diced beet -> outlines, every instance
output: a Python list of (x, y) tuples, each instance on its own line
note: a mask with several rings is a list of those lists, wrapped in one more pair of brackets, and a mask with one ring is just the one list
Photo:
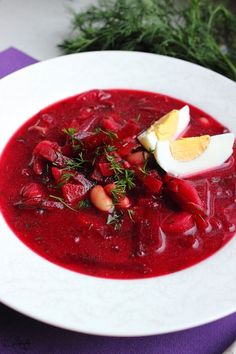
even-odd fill
[(15, 203), (15, 205), (25, 208), (38, 207), (40, 206), (42, 202), (47, 196), (47, 194), (44, 187), (40, 184), (36, 183), (31, 183), (26, 185), (22, 188), (20, 193), (22, 198), (19, 202)]
[(114, 117), (107, 117), (102, 119), (102, 127), (107, 130), (109, 130), (115, 132), (116, 132), (121, 129), (121, 125), (112, 118)]
[(76, 139), (81, 140), (82, 140), (95, 135), (93, 134), (95, 133), (83, 131), (79, 131), (77, 132), (72, 136)]
[(102, 162), (98, 164), (101, 172), (104, 177), (108, 177), (114, 175), (114, 171), (115, 170), (111, 169), (111, 167), (110, 163), (106, 162)]
[(126, 156), (126, 160), (132, 165), (140, 166), (143, 167), (143, 166), (148, 155), (149, 154), (143, 151), (136, 151), (138, 152), (130, 153), (130, 154)]
[(112, 192), (116, 187), (115, 183), (110, 183), (106, 185), (105, 184), (104, 189), (105, 191), (108, 196), (112, 196)]
[(140, 146), (136, 139), (131, 139), (127, 138), (129, 139), (123, 139), (125, 140), (115, 142), (115, 144), (114, 144), (117, 149), (117, 154), (118, 152), (119, 156), (124, 157), (131, 153), (133, 149), (134, 149)]
[(73, 162), (73, 159), (70, 158), (66, 156), (61, 153), (57, 153), (56, 160), (54, 162), (55, 165), (61, 168), (63, 168), (67, 167), (69, 162)]
[(155, 177), (154, 177), (151, 175), (146, 175), (148, 176), (144, 176), (143, 182), (146, 187), (147, 187), (150, 192), (155, 194), (159, 194), (161, 190), (163, 184), (162, 181), (161, 181)]
[(130, 169), (131, 167), (130, 163), (128, 161), (124, 160), (123, 160), (122, 164), (123, 162), (123, 167), (126, 169)]
[(52, 170), (52, 174), (57, 184), (59, 184), (66, 181), (65, 180), (64, 176), (66, 175), (69, 176), (71, 175), (68, 182), (71, 180), (72, 180), (78, 184), (81, 184), (85, 189), (85, 191), (87, 191), (94, 185), (81, 173), (79, 173), (74, 170), (67, 170), (59, 169), (56, 167), (52, 167), (51, 172)]
[(40, 121), (37, 121), (34, 125), (29, 127), (28, 130), (29, 131), (33, 131), (39, 134), (40, 136), (44, 137), (46, 136), (46, 132), (47, 133), (49, 128), (45, 126), (41, 126), (39, 125)]
[(46, 193), (44, 188), (41, 184), (37, 183), (31, 183), (29, 184), (24, 186), (21, 191), (20, 193), (23, 198), (28, 199), (39, 199), (41, 200), (46, 197)]
[(143, 173), (139, 168), (135, 167), (132, 169), (134, 169), (135, 175), (138, 180), (141, 181), (148, 190), (150, 192), (154, 194), (159, 194), (163, 185), (162, 181), (161, 181), (159, 176), (157, 172), (152, 170), (147, 174)]
[(49, 200), (46, 200), (42, 201), (40, 208), (41, 207), (43, 209), (49, 210), (62, 209), (60, 210), (64, 209), (64, 207), (63, 203), (62, 203), (58, 201)]
[(71, 172), (69, 172), (73, 174), (73, 177), (72, 177), (74, 181), (78, 183), (83, 185), (85, 192), (86, 192), (90, 189), (92, 188), (93, 184), (93, 183), (88, 180), (82, 173), (74, 172), (76, 173)]
[(117, 134), (120, 139), (124, 139), (130, 137), (134, 137), (139, 133), (141, 129), (139, 124), (135, 121), (133, 120), (129, 120), (117, 133)]
[(35, 174), (37, 175), (41, 175), (43, 172), (44, 167), (45, 163), (43, 162), (45, 162), (42, 158), (38, 157), (33, 157), (32, 167)]
[(96, 126), (98, 121), (98, 117), (96, 115), (95, 117), (87, 119), (88, 120), (82, 121), (84, 122), (80, 125), (79, 130), (81, 132), (88, 132), (94, 130), (94, 129)]
[(48, 114), (43, 114), (41, 117), (34, 125), (29, 127), (28, 130), (29, 131), (34, 131), (40, 135), (40, 136), (45, 137), (49, 129), (53, 124), (54, 119), (53, 118), (53, 117)]
[(166, 177), (165, 179), (166, 183), (165, 184), (168, 195), (184, 210), (191, 213), (196, 214), (204, 215), (206, 214), (202, 201), (199, 196), (196, 189), (195, 188), (189, 181), (176, 178), (172, 177), (170, 178)]
[(60, 150), (58, 143), (49, 141), (48, 140), (44, 140), (39, 143), (38, 143), (34, 149), (33, 154), (35, 156), (39, 156), (44, 158), (52, 162), (55, 162), (57, 158), (57, 154)]
[(99, 164), (96, 164), (93, 171), (90, 176), (90, 178), (94, 180), (99, 182), (103, 182), (104, 177), (103, 176), (98, 165)]
[(111, 143), (111, 139), (108, 135), (101, 131), (99, 132), (90, 134), (85, 137), (80, 139), (84, 147), (89, 150), (93, 150), (97, 147), (105, 144), (109, 144)]
[(163, 221), (162, 225), (161, 226), (164, 232), (177, 233), (182, 233), (187, 231), (194, 227), (195, 224), (194, 221), (192, 214), (185, 212), (174, 212), (166, 217)]
[(84, 197), (87, 192), (86, 188), (82, 185), (79, 185), (70, 183), (66, 183), (66, 184), (62, 186), (62, 190), (63, 196), (66, 202), (70, 204), (74, 204), (80, 201), (80, 200), (84, 198)]
[(157, 170), (153, 169), (150, 169), (148, 172), (149, 175), (158, 179), (162, 181), (162, 177), (160, 175)]
[(67, 142), (66, 143), (66, 144), (60, 148), (62, 154), (66, 156), (71, 156), (73, 153), (73, 147), (71, 143)]
[(131, 204), (131, 203), (130, 199), (126, 196), (122, 197), (117, 199), (119, 199), (118, 201), (115, 205), (120, 208), (122, 209), (126, 209), (130, 208)]
[(63, 170), (56, 167), (52, 167), (51, 171), (56, 183), (59, 184), (61, 183), (63, 178), (62, 177), (65, 172), (64, 170), (63, 172)]

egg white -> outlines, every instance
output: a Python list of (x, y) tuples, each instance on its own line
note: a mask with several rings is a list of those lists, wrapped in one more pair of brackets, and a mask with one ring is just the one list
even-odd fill
[(161, 141), (157, 142), (156, 148), (154, 154), (156, 160), (160, 167), (167, 172), (167, 173), (176, 177), (183, 177), (188, 175), (192, 175), (212, 169), (217, 167), (224, 163), (231, 155), (233, 151), (234, 138), (234, 134), (230, 133), (216, 135), (210, 137), (210, 141), (205, 151), (201, 155), (194, 159), (189, 161), (184, 161), (184, 162), (176, 160), (171, 153), (169, 141)]
[(190, 119), (190, 110), (188, 105), (186, 105), (179, 110), (178, 123), (176, 133), (172, 139), (173, 140), (177, 139), (178, 138), (184, 134), (189, 123)]
[[(190, 120), (189, 106), (185, 104), (185, 106), (181, 108), (178, 112), (178, 122), (176, 131), (174, 135), (170, 140), (174, 140), (179, 137), (185, 132)], [(140, 142), (144, 147), (146, 149), (149, 151), (154, 151), (156, 147), (158, 141), (159, 141), (156, 135), (154, 130), (148, 131), (148, 129), (138, 136), (138, 139)]]

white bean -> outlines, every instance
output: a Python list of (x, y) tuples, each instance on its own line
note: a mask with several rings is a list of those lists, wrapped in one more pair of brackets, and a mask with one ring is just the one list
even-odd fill
[(112, 200), (105, 192), (104, 188), (100, 185), (96, 185), (90, 192), (90, 199), (93, 205), (98, 209), (102, 211), (106, 211), (108, 212), (113, 206)]

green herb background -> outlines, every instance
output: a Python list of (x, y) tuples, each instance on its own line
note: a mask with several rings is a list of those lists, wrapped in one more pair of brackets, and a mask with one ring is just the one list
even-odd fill
[(178, 1), (168, 0), (103, 0), (79, 13), (72, 13), (73, 31), (70, 37), (63, 42), (59, 46), (65, 54), (97, 50), (134, 50), (161, 54), (182, 59), (196, 63), (220, 73), (236, 81), (236, 16), (229, 8), (227, 2), (218, 2), (207, 0), (191, 0), (183, 1), (181, 7)]

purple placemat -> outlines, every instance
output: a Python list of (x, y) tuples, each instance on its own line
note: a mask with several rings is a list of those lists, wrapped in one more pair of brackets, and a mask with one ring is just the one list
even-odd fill
[[(19, 354), (24, 353), (37, 354), (41, 353), (60, 354), (164, 354), (221, 354), (236, 338), (236, 313), (216, 322), (189, 330), (163, 335), (146, 337), (130, 338), (123, 338), (101, 337), (76, 333), (56, 328), (36, 321), (18, 313), (1, 304), (0, 305), (0, 354)], [(0, 78), (16, 70), (36, 62), (33, 58), (13, 48), (11, 48), (0, 53)]]
[(33, 58), (14, 48), (10, 48), (6, 50), (1, 52), (0, 53), (0, 78), (1, 78), (11, 73), (24, 67), (37, 62), (37, 60)]

